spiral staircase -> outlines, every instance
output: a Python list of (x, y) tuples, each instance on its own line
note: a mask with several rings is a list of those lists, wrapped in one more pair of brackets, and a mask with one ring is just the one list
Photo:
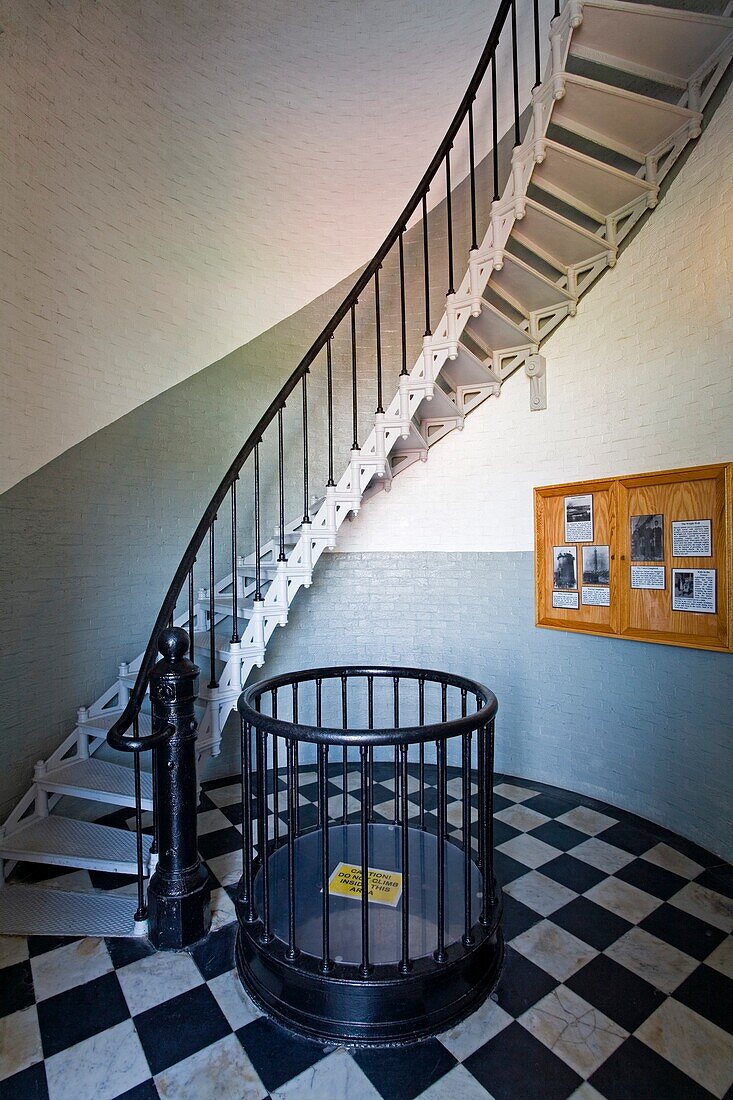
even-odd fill
[[(189, 592), (188, 606), (163, 618), (193, 630), (196, 660), (203, 667), (198, 705), (200, 759), (220, 753), (224, 726), (252, 669), (263, 665), (269, 640), (288, 620), (289, 609), (301, 588), (308, 587), (322, 553), (336, 545), (342, 523), (411, 463), (427, 460), (430, 448), (522, 369), (529, 378), (532, 409), (545, 405), (543, 341), (562, 321), (575, 315), (578, 302), (607, 267), (615, 266), (622, 243), (642, 216), (657, 204), (663, 181), (688, 144), (700, 135), (705, 111), (733, 56), (733, 17), (615, 0), (569, 0), (551, 21), (545, 79), (539, 80), (539, 52), (536, 46), (537, 77), (522, 139), (515, 142), (503, 194), (496, 190), (483, 240), (476, 240), (460, 285), (449, 290), (440, 323), (424, 337), (422, 351), (411, 371), (403, 370), (396, 393), (384, 409), (380, 398), (371, 433), (361, 447), (352, 449), (343, 475), (298, 517), (285, 521), (246, 555), (234, 554), (234, 567), (207, 588)], [(0, 892), (0, 932), (57, 935), (134, 935), (146, 931), (128, 879), (139, 871), (136, 831), (90, 820), (89, 803), (97, 804), (101, 814), (115, 808), (152, 811), (154, 795), (150, 773), (139, 769), (139, 799), (129, 759), (99, 752), (111, 730), (129, 710), (136, 683), (144, 697), (147, 653), (120, 665), (113, 683), (97, 701), (78, 710), (75, 728), (48, 759), (37, 763), (31, 788), (5, 822), (0, 838), (5, 883)], [(68, 888), (73, 875), (39, 882), (16, 881), (15, 864), (77, 869), (120, 877), (121, 889)], [(135, 713), (135, 736), (142, 740), (152, 732), (149, 708), (143, 701)], [(142, 835), (144, 874), (150, 870), (151, 835)], [(68, 810), (68, 795), (88, 808), (77, 817)], [(515, 9), (505, 0), (502, 27)], [(515, 53), (515, 126), (519, 135)]]

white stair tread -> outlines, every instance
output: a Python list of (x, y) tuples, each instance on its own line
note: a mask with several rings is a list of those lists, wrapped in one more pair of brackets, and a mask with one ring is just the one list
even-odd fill
[[(89, 719), (89, 721), (82, 724), (83, 729), (93, 732), (90, 727), (100, 731), (100, 736), (104, 732), (108, 731), (121, 715), (122, 711), (116, 708), (114, 711), (107, 711)], [(150, 714), (142, 712), (138, 716), (138, 731), (140, 736), (149, 736), (152, 731), (152, 719)]]
[(586, 0), (583, 4), (583, 22), (573, 33), (570, 52), (580, 55), (590, 51), (605, 55), (607, 64), (613, 65), (616, 58), (620, 63), (619, 67), (638, 72), (665, 74), (686, 82), (717, 48), (727, 32), (733, 29), (733, 20), (684, 10), (668, 9), (647, 4), (626, 3), (621, 0)]
[[(3, 858), (127, 874), (137, 874), (135, 834), (129, 831), (53, 814), (44, 818), (33, 818), (0, 840), (0, 854)], [(152, 842), (150, 836), (143, 836), (143, 854), (146, 862)]]
[(591, 212), (600, 222), (626, 205), (652, 189), (649, 184), (635, 176), (628, 174), (553, 141), (545, 141), (545, 160), (534, 167), (533, 180), (537, 185), (579, 209)]
[(485, 364), (459, 341), (457, 359), (446, 361), (441, 373), (449, 382), (453, 390), (457, 390), (461, 386), (487, 386), (497, 384), (499, 380), (493, 371), (491, 363)]
[(533, 311), (549, 308), (573, 301), (572, 296), (536, 271), (517, 257), (505, 252), (503, 267), (491, 273), (490, 287), (511, 303), (517, 303), (526, 316)]
[(646, 155), (671, 136), (684, 124), (697, 117), (693, 112), (681, 107), (607, 85), (585, 77), (567, 74), (565, 78), (565, 96), (555, 103), (552, 121), (565, 128), (590, 138), (642, 161)]
[[(434, 388), (433, 397), (429, 400), (425, 396), (421, 401), (416, 411), (416, 418), (421, 426), (427, 422), (432, 422), (461, 418), (461, 414), (440, 385), (436, 384)], [(425, 430), (421, 427), (421, 433), (424, 438), (428, 438)]]
[(64, 936), (132, 936), (134, 932), (134, 916), (137, 906), (136, 899), (112, 894), (72, 892), (43, 887), (18, 884), (6, 884), (0, 891), (0, 934)]
[(512, 234), (519, 242), (536, 251), (538, 255), (553, 259), (564, 268), (589, 260), (608, 251), (606, 242), (593, 234), (531, 199), (527, 199), (525, 216), (513, 225)]
[[(208, 630), (196, 631), (194, 637), (194, 660), (200, 655), (209, 656), (210, 634)], [(228, 660), (231, 641), (231, 634), (215, 633), (215, 648), (217, 656), (222, 660)], [(223, 602), (224, 597), (218, 597), (214, 604)], [(229, 609), (231, 609), (231, 600), (229, 603)]]
[(400, 432), (396, 429), (387, 429), (385, 432), (385, 441), (387, 446), (389, 446), (392, 436), (396, 434), (396, 438), (392, 444), (390, 450), (390, 455), (396, 455), (408, 452), (417, 452), (426, 451), (428, 445), (421, 432), (418, 425), (413, 421), (410, 425), (410, 429), (407, 438), (403, 438)]
[[(40, 779), (39, 784), (44, 790), (124, 806), (135, 806), (133, 768), (102, 760), (95, 756), (88, 759), (75, 759), (50, 770)], [(147, 772), (141, 770), (141, 792), (143, 809), (152, 809), (152, 776)]]
[(481, 312), (478, 317), (470, 317), (463, 331), (476, 340), (489, 352), (498, 352), (522, 349), (533, 346), (528, 334), (508, 319), (492, 304), (482, 299)]

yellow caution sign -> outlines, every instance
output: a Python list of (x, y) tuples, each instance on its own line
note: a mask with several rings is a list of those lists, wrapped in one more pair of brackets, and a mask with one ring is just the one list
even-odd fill
[[(368, 898), (370, 902), (396, 907), (399, 903), (402, 891), (402, 873), (370, 867), (368, 871)], [(329, 894), (354, 898), (361, 901), (362, 893), (362, 880), (361, 867), (339, 862), (329, 879)]]

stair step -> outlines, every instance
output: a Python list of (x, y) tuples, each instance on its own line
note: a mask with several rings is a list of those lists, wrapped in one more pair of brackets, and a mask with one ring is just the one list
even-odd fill
[(136, 899), (112, 894), (72, 892), (37, 886), (7, 884), (0, 889), (0, 935), (18, 935), (127, 937), (135, 934), (134, 914), (137, 907)]
[(494, 305), (483, 298), (481, 305), (481, 313), (476, 317), (469, 317), (463, 332), (476, 341), (489, 352), (496, 353), (532, 348), (533, 346), (526, 332), (512, 322)]
[(616, 67), (657, 81), (682, 87), (722, 42), (726, 32), (733, 30), (733, 20), (691, 11), (665, 8), (644, 4), (627, 3), (622, 0), (583, 0), (583, 21), (573, 32), (570, 47), (571, 54)]
[[(90, 718), (87, 722), (82, 723), (80, 728), (94, 736), (98, 733), (102, 738), (117, 720), (122, 712), (121, 709), (111, 710)], [(141, 712), (138, 716), (138, 730), (140, 736), (149, 736), (152, 731), (152, 719), (150, 713)]]
[(512, 234), (520, 243), (562, 270), (609, 252), (607, 242), (533, 200), (527, 198), (525, 217), (513, 225)]
[[(88, 869), (135, 875), (137, 871), (135, 835), (129, 831), (53, 814), (44, 818), (33, 818), (0, 840), (0, 857), (5, 859)], [(146, 864), (152, 841), (151, 836), (143, 836), (143, 856)]]
[[(49, 771), (38, 781), (38, 786), (49, 792), (126, 807), (135, 807), (134, 784), (134, 774), (131, 768), (92, 757), (88, 759), (75, 759)], [(142, 809), (152, 810), (152, 777), (146, 772), (141, 772)]]
[(655, 189), (645, 181), (569, 148), (548, 140), (545, 144), (545, 160), (534, 168), (533, 179), (539, 187), (555, 195), (564, 202), (577, 207), (602, 224), (606, 218), (635, 200)]
[(409, 452), (427, 452), (428, 444), (421, 432), (418, 424), (413, 421), (410, 425), (410, 429), (407, 438), (403, 438), (401, 434), (395, 429), (389, 429), (385, 434), (385, 441), (389, 445), (389, 437), (394, 433), (397, 437), (391, 447), (390, 455), (397, 455)]
[(532, 312), (572, 303), (574, 300), (570, 294), (543, 276), (523, 261), (509, 253), (505, 253), (503, 267), (491, 273), (490, 287), (509, 302), (521, 314), (527, 316)]
[(449, 382), (451, 389), (455, 391), (464, 386), (490, 386), (499, 384), (500, 380), (493, 371), (491, 362), (484, 363), (467, 347), (459, 341), (457, 359), (446, 361), (440, 375)]
[(696, 121), (700, 116), (685, 108), (675, 106), (582, 77), (567, 74), (565, 78), (565, 96), (554, 104), (553, 122), (590, 140), (613, 149), (625, 156), (643, 163), (645, 156), (685, 125)]

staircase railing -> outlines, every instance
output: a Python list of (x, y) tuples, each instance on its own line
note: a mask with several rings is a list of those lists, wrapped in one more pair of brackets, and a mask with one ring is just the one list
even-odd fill
[[(487, 176), (495, 205), (501, 196), (499, 141), (500, 116), (509, 105), (514, 146), (520, 146), (522, 117), (520, 100), (541, 83), (540, 19), (539, 0), (533, 0), (520, 15), (529, 19), (529, 27), (518, 28), (518, 0), (502, 0), (473, 75), (441, 143), (413, 193), (385, 239), (249, 435), (214, 492), (193, 533), (163, 599), (126, 704), (106, 736), (112, 748), (134, 754), (139, 777), (139, 754), (165, 741), (166, 731), (154, 729), (153, 736), (138, 735), (138, 718), (148, 690), (161, 632), (174, 625), (177, 605), (186, 591), (188, 598), (189, 659), (193, 660), (197, 604), (202, 603), (194, 587), (194, 567), (202, 552), (207, 560), (209, 587), (204, 599), (208, 621), (209, 689), (217, 689), (215, 620), (221, 616), (222, 596), (214, 589), (220, 527), (226, 527), (227, 557), (231, 562), (231, 593), (232, 643), (238, 643), (243, 594), (251, 599), (250, 611), (262, 626), (263, 576), (273, 575), (262, 563), (263, 494), (267, 493), (261, 468), (262, 448), (266, 433), (276, 455), (277, 567), (287, 562), (285, 523), (285, 438), (283, 414), (298, 390), (301, 446), (298, 450), (304, 525), (310, 525), (308, 378), (318, 357), (325, 352), (326, 377), (327, 469), (326, 493), (335, 494), (334, 465), (334, 420), (335, 380), (332, 347), (338, 331), (351, 350), (350, 379), (344, 388), (346, 407), (351, 406), (351, 462), (369, 461), (359, 455), (359, 401), (368, 385), (375, 387), (377, 418), (385, 414), (380, 271), (389, 257), (399, 272), (399, 379), (408, 379), (406, 234), (415, 214), (422, 223), (422, 291), (423, 347), (428, 349), (431, 336), (431, 306), (436, 300), (435, 257), (430, 255), (430, 217), (445, 217), (445, 277), (446, 294), (455, 294), (455, 203), (467, 200), (471, 253), (479, 247), (479, 203), (477, 195), (477, 95), (487, 92), (480, 134)], [(240, 585), (238, 545), (238, 483), (248, 461), (252, 470), (251, 514), (254, 549), (247, 584)], [(366, 372), (357, 342), (357, 313), (360, 299), (367, 289), (374, 308), (374, 361)], [(440, 187), (446, 190), (441, 209), (428, 207), (428, 194), (442, 172)], [(468, 187), (452, 189), (451, 162), (458, 164), (458, 154)], [(528, 73), (520, 73), (519, 45), (533, 60)], [(359, 502), (342, 498), (347, 511)], [(145, 915), (141, 890), (138, 916)], [(226, 510), (225, 524), (216, 526)], [(138, 834), (141, 824), (138, 799)]]

